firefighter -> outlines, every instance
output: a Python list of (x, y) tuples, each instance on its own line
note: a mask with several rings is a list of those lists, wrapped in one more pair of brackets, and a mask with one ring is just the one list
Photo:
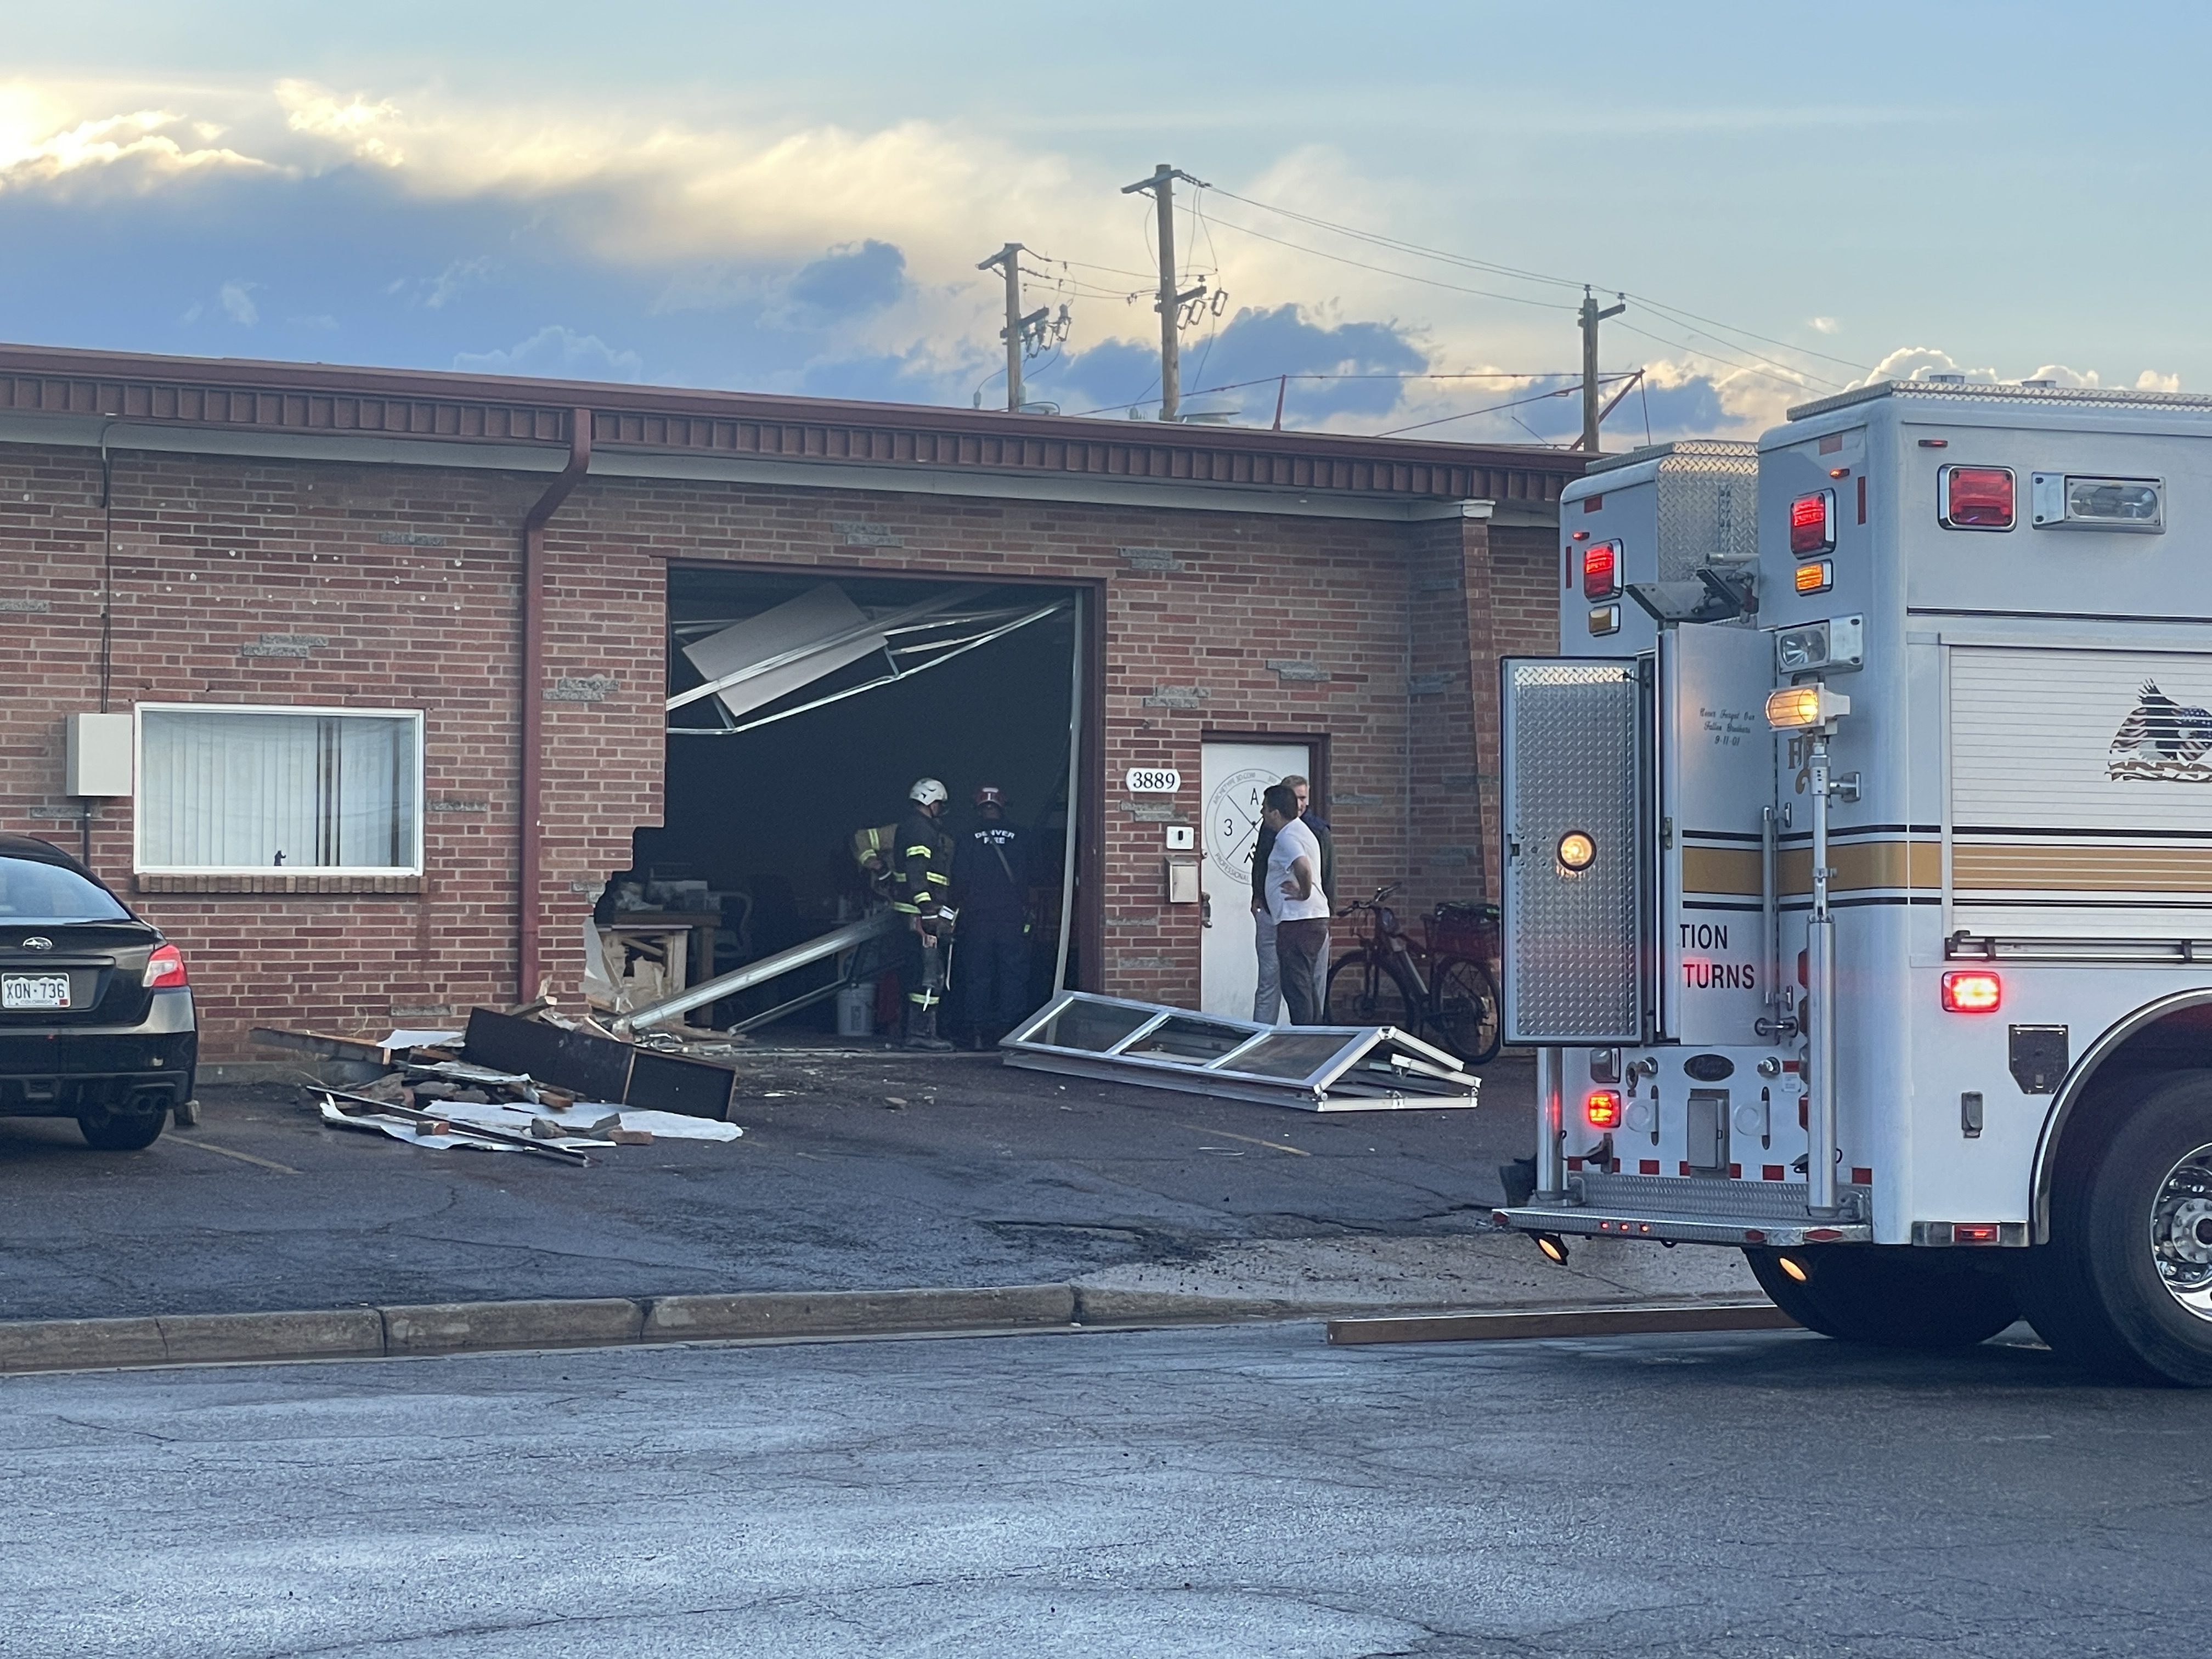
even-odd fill
[(994, 1044), (1027, 1012), (1030, 957), (1026, 848), (1020, 831), (1007, 821), (1004, 793), (994, 785), (978, 787), (973, 799), (979, 821), (957, 844), (954, 889), (961, 915), (960, 1006), (970, 1046), (980, 1049)]
[(903, 1042), (908, 1048), (945, 1050), (953, 1046), (937, 1034), (937, 1018), (945, 984), (945, 960), (951, 949), (956, 913), (945, 903), (951, 890), (953, 844), (939, 821), (950, 798), (945, 786), (935, 778), (917, 779), (908, 793), (910, 808), (897, 830), (891, 862), (890, 894), (895, 909), (908, 920), (900, 972), (907, 1000)]

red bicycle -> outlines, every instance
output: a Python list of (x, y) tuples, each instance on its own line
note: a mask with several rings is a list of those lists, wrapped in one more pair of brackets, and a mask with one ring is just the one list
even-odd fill
[(1485, 959), (1485, 933), (1495, 937), (1496, 907), (1442, 904), (1423, 921), (1423, 936), (1417, 941), (1408, 937), (1386, 900), (1398, 890), (1395, 884), (1378, 889), (1370, 901), (1352, 901), (1339, 915), (1359, 918), (1359, 944), (1334, 962), (1327, 982), (1325, 1019), (1331, 1025), (1390, 1026), (1432, 1037), (1467, 1065), (1483, 1065), (1496, 1056), (1501, 1045), (1500, 1000)]

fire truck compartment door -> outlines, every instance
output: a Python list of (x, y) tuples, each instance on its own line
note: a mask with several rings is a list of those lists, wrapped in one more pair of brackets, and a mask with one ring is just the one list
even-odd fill
[(1659, 1024), (1662, 1034), (1691, 1044), (1753, 1043), (1767, 990), (1761, 867), (1762, 814), (1776, 799), (1775, 742), (1765, 718), (1765, 701), (1773, 684), (1773, 635), (1737, 626), (1685, 624), (1661, 632), (1658, 657), (1660, 766)]
[(1951, 928), (1978, 937), (2032, 940), (2191, 941), (2212, 936), (2212, 652), (1983, 646), (1948, 646)]
[(1644, 672), (1636, 659), (1507, 659), (1503, 664), (1503, 757), (1501, 799), (1506, 854), (1503, 884), (1505, 1041), (1519, 1044), (1634, 1043), (1644, 1036), (1645, 842), (1644, 810), (1648, 698)]

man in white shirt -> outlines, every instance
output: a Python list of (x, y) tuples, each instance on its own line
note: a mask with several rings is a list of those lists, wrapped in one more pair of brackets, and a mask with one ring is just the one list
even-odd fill
[(1269, 787), (1263, 797), (1263, 823), (1274, 836), (1268, 858), (1266, 892), (1274, 927), (1280, 987), (1292, 1025), (1313, 1025), (1323, 1023), (1317, 965), (1328, 957), (1330, 902), (1321, 884), (1321, 848), (1314, 831), (1300, 820), (1296, 792), (1285, 784)]

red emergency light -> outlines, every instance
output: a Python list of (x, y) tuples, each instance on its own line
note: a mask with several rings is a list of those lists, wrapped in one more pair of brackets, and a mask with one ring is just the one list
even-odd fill
[(1828, 551), (1835, 546), (1835, 492), (1832, 489), (1823, 489), (1793, 500), (1790, 511), (1790, 548), (1793, 556), (1801, 557)]
[(2002, 981), (1996, 973), (1981, 970), (1946, 972), (1942, 976), (1941, 994), (1942, 1006), (1946, 1012), (1969, 1013), (1985, 1013), (1997, 1011), (2002, 1003)]
[(1619, 1127), (1622, 1120), (1622, 1097), (1616, 1090), (1593, 1091), (1586, 1098), (1584, 1116), (1591, 1127), (1601, 1130), (1612, 1130)]
[(1941, 520), (1944, 527), (1954, 529), (2010, 530), (2014, 523), (2014, 480), (2011, 468), (1954, 465), (1941, 468)]
[(1617, 597), (1620, 592), (1620, 543), (1616, 539), (1592, 544), (1582, 550), (1583, 590), (1587, 599), (1598, 600)]

